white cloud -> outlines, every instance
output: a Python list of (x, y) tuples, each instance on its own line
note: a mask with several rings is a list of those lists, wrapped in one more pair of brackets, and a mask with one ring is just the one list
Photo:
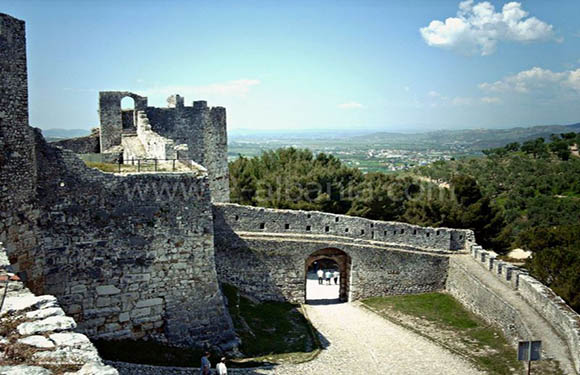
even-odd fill
[(338, 108), (345, 109), (359, 109), (364, 108), (364, 105), (360, 103), (352, 101), (344, 103), (338, 105)]
[(473, 104), (473, 98), (469, 97), (455, 97), (451, 100), (451, 104), (455, 106), (465, 106)]
[(494, 6), (486, 1), (475, 4), (473, 0), (468, 0), (460, 2), (457, 17), (446, 18), (445, 22), (437, 20), (431, 21), (429, 25), (420, 29), (421, 34), (426, 43), (431, 46), (454, 50), (468, 54), (479, 54), (483, 56), (493, 54), (499, 41), (531, 42), (555, 39), (553, 26), (534, 17), (527, 17), (529, 13), (522, 9), (521, 3), (515, 2), (510, 2), (504, 5), (501, 12), (496, 12)]
[(442, 95), (438, 92), (433, 90), (431, 91), (429, 91), (428, 94), (430, 97), (439, 97)]
[(408, 86), (404, 86), (403, 88), (405, 92), (408, 92), (412, 89)]
[(567, 90), (571, 89), (580, 93), (580, 69), (557, 72), (537, 67), (532, 68), (504, 78), (495, 82), (489, 83), (483, 83), (479, 84), (479, 88), (485, 91), (501, 93), (502, 92), (513, 92), (524, 93), (541, 92), (545, 93), (552, 90), (561, 89)]
[(229, 81), (214, 83), (206, 85), (201, 85), (197, 86), (193, 85), (175, 85), (156, 87), (137, 91), (147, 96), (152, 95), (163, 95), (168, 96), (176, 94), (186, 97), (191, 100), (209, 95), (216, 97), (244, 97), (250, 92), (251, 88), (260, 84), (261, 82), (256, 79), (241, 79)]
[(491, 97), (485, 96), (485, 97), (480, 98), (481, 102), (488, 104), (497, 104), (501, 103), (501, 99), (498, 97)]

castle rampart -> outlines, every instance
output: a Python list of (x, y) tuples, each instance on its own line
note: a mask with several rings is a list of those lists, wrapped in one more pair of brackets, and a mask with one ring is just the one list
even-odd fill
[(39, 242), (34, 255), (34, 266), (19, 269), (27, 274), (29, 283), (38, 292), (56, 294), (67, 313), (77, 320), (80, 330), (91, 337), (109, 339), (146, 337), (176, 345), (190, 346), (231, 341), (235, 338), (217, 281), (214, 260), (213, 229), (208, 178), (203, 170), (193, 173), (147, 173), (123, 175), (107, 174), (87, 167), (72, 152), (55, 148), (43, 142), (39, 135), (37, 142), (37, 156), (40, 178), (38, 207), (41, 213), (39, 224)]
[[(343, 299), (351, 301), (374, 296), (418, 293), (436, 291), (444, 289), (448, 260), (447, 254), (458, 252), (450, 248), (462, 242), (464, 246), (472, 239), (472, 232), (467, 230), (425, 228), (402, 223), (374, 221), (361, 218), (317, 212), (266, 209), (232, 204), (214, 204), (214, 214), (216, 257), (217, 267), (220, 281), (234, 284), (245, 293), (261, 300), (287, 300), (302, 304), (306, 298), (305, 291), (306, 270), (309, 257), (318, 251), (328, 249), (337, 249), (346, 254), (348, 261), (341, 271), (342, 279), (348, 279)], [(379, 230), (384, 234), (374, 236)], [(457, 239), (452, 245), (452, 237)]]
[[(517, 291), (519, 296), (542, 317), (547, 321), (550, 325), (564, 340), (576, 370), (580, 374), (580, 315), (574, 311), (558, 296), (550, 289), (531, 276), (524, 270), (508, 262), (497, 260), (495, 253), (484, 250), (481, 246), (473, 244), (470, 253), (474, 260), (498, 280), (512, 289)], [(514, 312), (515, 319), (501, 319), (501, 315), (495, 312), (484, 311), (483, 317), (493, 317), (497, 325), (501, 327), (507, 334), (511, 330), (509, 322), (514, 321), (519, 317), (520, 312)], [(469, 291), (471, 301), (470, 306), (475, 306), (475, 309), (488, 308), (489, 304), (473, 296), (480, 287), (464, 289)], [(530, 338), (529, 328), (523, 329), (518, 325), (516, 330), (510, 336), (515, 339), (520, 338)], [(466, 298), (459, 298), (463, 303)], [(466, 288), (463, 284), (459, 289)]]
[(389, 222), (372, 220), (350, 216), (311, 211), (270, 209), (232, 204), (223, 204), (217, 203), (214, 208), (233, 231), (240, 232), (275, 233), (335, 236), (406, 246), (426, 251), (438, 252), (442, 251), (449, 252), (469, 249), (470, 245), (474, 240), (473, 231), (458, 229), (424, 227), (398, 222)]

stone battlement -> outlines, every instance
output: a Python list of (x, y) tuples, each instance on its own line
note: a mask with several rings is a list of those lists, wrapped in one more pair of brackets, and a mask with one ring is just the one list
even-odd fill
[(474, 236), (471, 230), (423, 227), (399, 222), (389, 222), (372, 220), (351, 216), (312, 211), (270, 209), (232, 204), (218, 203), (213, 206), (218, 221), (223, 220), (233, 231), (240, 232), (275, 233), (336, 236), (348, 238), (388, 243), (394, 246), (399, 244), (424, 250), (441, 251), (467, 251), (474, 240)]
[(544, 318), (560, 336), (564, 338), (569, 348), (577, 372), (580, 373), (580, 315), (567, 305), (563, 299), (555, 294), (552, 290), (528, 274), (526, 270), (520, 268), (508, 262), (498, 260), (495, 253), (485, 250), (480, 246), (475, 244), (471, 246), (471, 256), (494, 276), (510, 287), (518, 291), (519, 295)]

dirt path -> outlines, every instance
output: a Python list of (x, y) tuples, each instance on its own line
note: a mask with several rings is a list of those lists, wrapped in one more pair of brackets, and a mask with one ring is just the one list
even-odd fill
[(325, 374), (406, 375), (426, 374), (433, 375), (442, 374), (449, 375), (456, 374), (467, 375), (484, 373), (475, 369), (470, 363), (420, 336), (394, 324), (355, 304), (346, 303), (329, 305), (307, 306), (306, 310), (312, 323), (321, 334), (327, 346), (315, 360), (304, 364), (278, 366), (273, 369), (256, 369), (252, 374), (298, 375), (313, 374)]

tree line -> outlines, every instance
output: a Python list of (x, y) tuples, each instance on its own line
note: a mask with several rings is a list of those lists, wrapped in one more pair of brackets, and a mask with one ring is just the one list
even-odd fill
[(335, 156), (323, 153), (315, 154), (306, 149), (286, 148), (264, 152), (261, 156), (250, 158), (241, 156), (229, 164), (231, 201), (238, 204), (275, 208), (313, 210), (357, 216), (376, 220), (399, 221), (426, 226), (473, 229), (478, 244), (502, 254), (517, 247), (533, 251), (533, 257), (527, 261), (526, 266), (534, 276), (552, 288), (577, 310), (580, 310), (580, 231), (580, 158), (574, 156), (569, 149), (580, 142), (580, 134), (567, 133), (551, 137), (549, 143), (541, 138), (484, 151), (484, 157), (439, 162), (401, 174), (370, 173), (364, 174), (356, 168), (348, 167)]

